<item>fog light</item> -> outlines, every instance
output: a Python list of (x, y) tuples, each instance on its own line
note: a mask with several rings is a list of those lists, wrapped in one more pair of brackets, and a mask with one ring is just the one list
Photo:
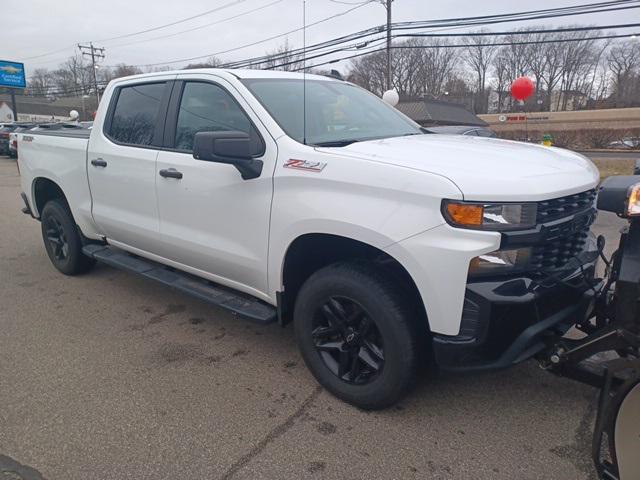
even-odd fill
[(509, 273), (513, 273), (524, 270), (530, 259), (531, 253), (531, 248), (523, 248), (519, 249), (500, 250), (484, 254), (474, 258), (470, 261), (469, 276), (475, 276), (498, 275)]

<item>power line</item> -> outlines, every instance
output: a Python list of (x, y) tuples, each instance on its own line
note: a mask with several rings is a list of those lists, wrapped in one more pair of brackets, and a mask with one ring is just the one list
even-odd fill
[[(114, 40), (133, 36), (158, 30), (186, 22), (193, 19), (208, 15), (210, 14), (246, 1), (248, 0), (234, 0), (234, 1), (216, 8), (185, 18), (166, 24), (139, 31), (108, 38), (96, 40), (102, 43)], [(40, 58), (67, 51), (76, 47), (76, 44), (44, 53), (27, 57), (23, 57), (22, 60), (29, 60), (37, 58)]]
[[(301, 27), (279, 34), (257, 41), (253, 42), (229, 49), (225, 50), (192, 57), (161, 62), (146, 64), (134, 65), (138, 67), (149, 67), (186, 62), (228, 53), (253, 46), (286, 36), (303, 30), (305, 27)], [(308, 24), (306, 28), (320, 24), (347, 14), (357, 9), (374, 2), (376, 0), (369, 0), (366, 2), (358, 5), (352, 8), (331, 16), (324, 18), (312, 23)]]
[[(402, 28), (403, 25), (412, 25), (431, 26), (444, 23), (453, 22), (457, 23), (463, 21), (477, 21), (477, 24), (488, 24), (495, 20), (502, 20), (510, 18), (514, 21), (523, 21), (547, 18), (552, 18), (570, 15), (577, 15), (593, 13), (597, 13), (606, 10), (594, 10), (592, 9), (610, 8), (610, 11), (629, 8), (638, 8), (631, 5), (638, 3), (638, 0), (612, 0), (610, 1), (599, 2), (563, 7), (559, 7), (502, 14), (498, 14), (468, 17), (450, 18), (446, 19), (404, 22), (399, 22), (394, 24), (394, 28)], [(469, 25), (475, 24), (473, 23), (466, 23)]]
[[(465, 28), (487, 24), (548, 18), (554, 18), (558, 16), (577, 15), (615, 10), (622, 8), (639, 8), (638, 0), (619, 0), (615, 1), (600, 2), (581, 5), (503, 14), (409, 22), (400, 22), (392, 24), (392, 30), (407, 30), (419, 28)], [(326, 48), (353, 40), (362, 39), (384, 31), (385, 26), (378, 26), (307, 47), (306, 51), (311, 51)], [(235, 51), (269, 41), (302, 30), (299, 28), (258, 41), (222, 51), (185, 59), (136, 66), (148, 67), (189, 61)], [(284, 58), (299, 53), (301, 49), (295, 49), (282, 54), (270, 55), (225, 64), (225, 66), (237, 67), (248, 64), (255, 63), (280, 56)], [(348, 13), (376, 0), (369, 0), (336, 15), (314, 22), (310, 27)], [(369, 43), (376, 40), (368, 39)]]
[(33, 56), (27, 57), (22, 57), (22, 61), (39, 58), (48, 56), (65, 51), (67, 51), (76, 47), (75, 43), (74, 45), (69, 46), (56, 50), (41, 54)]
[(130, 37), (158, 30), (186, 22), (230, 7), (248, 1), (246, 0), (233, 0), (233, 1), (223, 5), (189, 17), (162, 25), (139, 31), (126, 34), (103, 39), (97, 40), (97, 42), (106, 42), (118, 39)]
[[(462, 37), (479, 35), (484, 36), (521, 35), (535, 33), (549, 33), (586, 31), (636, 27), (640, 26), (637, 22), (632, 24), (615, 24), (603, 26), (573, 27), (565, 27), (553, 29), (523, 30), (493, 32), (445, 34), (421, 33), (394, 34), (392, 38), (421, 37)], [(223, 64), (221, 67), (230, 68), (241, 68), (246, 66), (259, 64), (268, 61), (284, 60), (301, 54), (303, 49), (294, 49), (287, 52), (283, 52), (279, 54), (267, 55)], [(354, 40), (350, 36), (346, 36), (309, 46), (305, 50), (306, 54), (345, 43), (345, 40)], [(347, 46), (329, 51), (319, 56), (328, 55), (350, 49), (355, 48), (362, 48), (366, 47), (368, 43), (374, 42), (384, 37), (379, 36), (359, 44), (351, 44)], [(375, 33), (380, 33), (381, 28)], [(364, 36), (371, 35), (367, 32)], [(308, 58), (317, 58), (318, 56)]]
[[(570, 11), (575, 14), (599, 13), (604, 10), (586, 10), (595, 6), (599, 8), (603, 6), (608, 8), (617, 6), (621, 4), (635, 4), (624, 8), (639, 8), (638, 0), (619, 0), (617, 1), (602, 2), (577, 6), (504, 14), (476, 17), (466, 17), (459, 19), (449, 19), (392, 23), (392, 30), (406, 30), (420, 28), (432, 28), (433, 26), (458, 28), (465, 27), (483, 25), (478, 19), (492, 23), (522, 21), (527, 14), (527, 20), (545, 18), (553, 18), (550, 12), (555, 14), (560, 13), (564, 16)], [(306, 52), (323, 48), (327, 48), (346, 42), (365, 38), (385, 31), (386, 27), (382, 25), (364, 30), (307, 47)], [(268, 60), (272, 61), (279, 56), (275, 55), (267, 55), (250, 59), (228, 63), (223, 66), (237, 67), (254, 64)], [(302, 49), (295, 49), (278, 55), (286, 57), (300, 54)]]
[[(591, 13), (597, 13), (615, 10), (622, 8), (638, 8), (632, 4), (637, 4), (639, 0), (613, 0), (565, 7), (534, 10), (513, 13), (468, 17), (452, 18), (414, 22), (401, 22), (393, 24), (393, 30), (412, 29), (420, 27), (430, 27), (434, 26), (458, 28), (511, 21), (522, 21), (549, 18), (554, 18), (558, 16), (577, 15)], [(224, 53), (230, 53), (237, 50), (262, 43), (294, 33), (301, 29), (297, 29), (265, 39), (221, 52), (168, 62), (140, 65), (136, 65), (142, 67), (148, 67), (199, 59)], [(379, 26), (347, 36), (346, 41), (358, 33), (370, 32), (369, 35), (380, 32), (383, 27)], [(210, 11), (209, 11), (171, 23), (176, 24), (193, 18), (211, 13)], [(357, 8), (378, 0), (368, 0), (355, 6)], [(65, 51), (61, 49), (49, 53), (27, 58), (39, 58), (55, 52)], [(165, 27), (166, 25), (149, 29), (149, 31)], [(124, 36), (129, 36), (143, 32), (135, 32)], [(588, 10), (594, 8), (603, 8), (603, 10)], [(43, 63), (52, 63), (57, 60), (42, 62)], [(351, 9), (341, 14), (350, 13)], [(125, 37), (119, 36), (112, 39)], [(325, 21), (333, 17), (328, 17)]]
[(629, 24), (618, 24), (598, 26), (574, 27), (565, 27), (549, 29), (540, 29), (532, 30), (527, 29), (496, 32), (475, 32), (438, 34), (428, 33), (416, 33), (400, 34), (394, 35), (394, 38), (417, 37), (439, 38), (442, 37), (471, 37), (525, 35), (537, 33), (562, 33), (586, 31), (614, 29), (639, 27), (640, 23), (633, 23)]
[(260, 11), (280, 3), (285, 0), (276, 0), (267, 4), (230, 17), (228, 17), (216, 21), (170, 34), (135, 41), (121, 44), (117, 44), (109, 47), (111, 49), (152, 41), (173, 37), (186, 33), (188, 33), (202, 29), (244, 16)]
[[(481, 44), (474, 44), (474, 46), (504, 46), (558, 43), (594, 40), (601, 40), (638, 37), (640, 32), (635, 33), (590, 37), (548, 40), (543, 40), (519, 42), (505, 42)], [(314, 68), (339, 62), (371, 54), (385, 51), (386, 47), (374, 49), (362, 52), (352, 55), (312, 65), (306, 68)], [(424, 45), (402, 46), (400, 45), (392, 46), (393, 49), (435, 49), (458, 48), (465, 48), (469, 45), (459, 44), (449, 44), (447, 45)], [(299, 71), (302, 69), (295, 69), (292, 71)], [(278, 68), (284, 65), (279, 65), (274, 68)]]

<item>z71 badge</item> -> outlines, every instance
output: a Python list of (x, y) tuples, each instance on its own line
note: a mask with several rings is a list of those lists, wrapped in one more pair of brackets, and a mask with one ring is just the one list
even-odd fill
[(309, 161), (293, 159), (289, 159), (284, 165), (285, 168), (290, 168), (294, 169), (305, 170), (315, 172), (321, 172), (325, 167), (327, 163), (321, 162)]

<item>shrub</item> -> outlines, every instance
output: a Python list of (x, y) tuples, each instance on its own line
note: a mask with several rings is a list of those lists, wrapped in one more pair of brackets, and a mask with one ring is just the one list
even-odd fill
[(629, 138), (639, 139), (634, 148), (640, 150), (640, 128), (621, 129), (593, 128), (589, 129), (557, 130), (528, 130), (528, 132), (523, 129), (501, 132), (498, 133), (499, 137), (512, 140), (524, 141), (527, 136), (530, 142), (537, 143), (541, 143), (545, 134), (550, 134), (553, 138), (554, 146), (571, 149), (588, 149), (593, 148), (598, 149), (609, 148), (610, 142), (619, 141)]

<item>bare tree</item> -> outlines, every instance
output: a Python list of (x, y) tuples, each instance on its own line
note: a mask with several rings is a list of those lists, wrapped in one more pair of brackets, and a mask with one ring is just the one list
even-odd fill
[(496, 110), (500, 112), (504, 111), (505, 105), (505, 101), (508, 96), (509, 75), (508, 72), (508, 61), (506, 57), (499, 52), (498, 54), (494, 56), (492, 64), (493, 70), (493, 77), (494, 81), (493, 85), (497, 96), (497, 106)]
[(121, 63), (110, 69), (105, 69), (101, 70), (101, 76), (100, 80), (105, 83), (106, 83), (114, 79), (143, 73), (141, 69), (135, 66), (132, 66)]
[[(533, 76), (537, 86), (537, 100), (547, 110), (605, 106), (627, 107), (640, 105), (640, 44), (632, 40), (619, 41), (612, 45), (590, 30), (563, 32), (539, 32), (528, 28), (505, 35), (495, 41), (488, 35), (471, 34), (458, 45), (444, 38), (415, 38), (394, 44), (392, 85), (404, 97), (419, 97), (446, 98), (463, 103), (478, 113), (507, 111), (514, 108), (513, 100), (508, 92), (513, 79), (523, 75)], [(93, 92), (93, 73), (89, 64), (85, 63), (79, 54), (70, 58), (53, 70), (37, 69), (30, 75), (27, 92), (36, 95), (87, 95)], [(384, 51), (368, 54), (352, 60), (347, 79), (379, 95), (386, 90), (386, 56)], [(296, 71), (304, 67), (302, 52), (285, 41), (252, 64), (253, 68), (274, 69)], [(135, 66), (121, 64), (114, 67), (103, 67), (98, 70), (100, 86), (115, 78), (143, 72)], [(212, 57), (204, 62), (189, 64), (185, 68), (217, 67), (223, 64), (218, 58)], [(162, 71), (170, 67), (163, 67), (153, 71)], [(495, 43), (508, 44), (499, 48)]]
[[(436, 98), (442, 96), (445, 90), (445, 85), (453, 76), (458, 55), (455, 49), (449, 48), (452, 44), (446, 40), (438, 39), (425, 44), (423, 39), (411, 39), (394, 46), (392, 84), (401, 96), (409, 97), (430, 96)], [(349, 79), (380, 96), (386, 89), (386, 57), (383, 51), (370, 54), (359, 58), (352, 63)]]
[[(489, 93), (487, 89), (487, 74), (494, 56), (497, 50), (496, 46), (490, 44), (491, 42), (490, 37), (486, 36), (473, 35), (465, 37), (463, 41), (466, 46), (464, 50), (464, 61), (474, 72), (476, 85), (473, 108), (476, 113), (487, 113), (488, 109), (488, 99)], [(487, 31), (482, 29), (480, 32)]]
[[(640, 67), (640, 44), (628, 41), (623, 43), (619, 43), (612, 47), (607, 57), (608, 65), (612, 75), (612, 85), (616, 104), (615, 107), (630, 106), (634, 90), (637, 90), (638, 79)], [(636, 96), (635, 100), (638, 101)]]
[[(352, 63), (350, 71), (348, 75), (348, 80), (361, 86), (377, 95), (381, 95), (386, 89), (386, 57), (384, 52), (376, 52), (356, 59)], [(397, 52), (394, 52), (394, 60), (397, 61)]]
[(44, 68), (40, 68), (34, 70), (29, 79), (28, 86), (29, 93), (40, 96), (44, 96), (49, 94), (54, 86), (54, 79), (50, 71)]
[(551, 44), (547, 43), (541, 43), (551, 39), (551, 35), (547, 33), (529, 32), (527, 36), (531, 43), (525, 46), (527, 52), (526, 59), (528, 63), (528, 67), (536, 85), (536, 101), (541, 103), (541, 107), (547, 104), (549, 96), (548, 86), (546, 86), (544, 81), (549, 65), (549, 54), (548, 49)]
[(91, 66), (84, 63), (82, 56), (76, 55), (71, 57), (52, 72), (53, 81), (55, 86), (56, 93), (61, 94), (78, 95), (87, 93), (91, 90), (92, 82), (92, 77)]
[(206, 61), (198, 63), (189, 64), (183, 68), (185, 69), (208, 68), (215, 68), (221, 66), (223, 62), (215, 56), (211, 56)]
[(447, 48), (452, 43), (447, 40), (438, 39), (430, 43), (429, 47), (424, 50), (419, 50), (422, 54), (422, 60), (419, 64), (418, 77), (424, 87), (426, 93), (434, 97), (440, 97), (444, 92), (444, 87), (447, 81), (450, 80), (454, 72), (458, 58), (459, 50)]
[[(509, 43), (511, 44), (500, 48), (500, 55), (504, 58), (507, 76), (509, 84), (519, 77), (524, 76), (530, 73), (530, 50), (525, 42), (529, 39), (529, 34), (525, 35), (519, 34), (508, 34), (501, 39), (502, 43)], [(508, 96), (509, 110), (514, 108), (513, 98)]]
[(286, 38), (284, 42), (274, 50), (267, 52), (267, 58), (261, 65), (261, 69), (271, 69), (287, 71), (293, 71), (301, 69), (304, 67), (304, 55), (299, 52), (294, 53), (294, 49), (292, 45), (291, 46)]
[(597, 40), (591, 38), (600, 34), (598, 32), (582, 31), (576, 32), (566, 32), (561, 35), (561, 38), (566, 41), (556, 44), (561, 47), (562, 62), (561, 81), (561, 90), (557, 100), (556, 109), (561, 110), (566, 110), (570, 98), (577, 92), (583, 89), (585, 80), (591, 71), (594, 64), (597, 64), (597, 49), (595, 49), (595, 44)]

